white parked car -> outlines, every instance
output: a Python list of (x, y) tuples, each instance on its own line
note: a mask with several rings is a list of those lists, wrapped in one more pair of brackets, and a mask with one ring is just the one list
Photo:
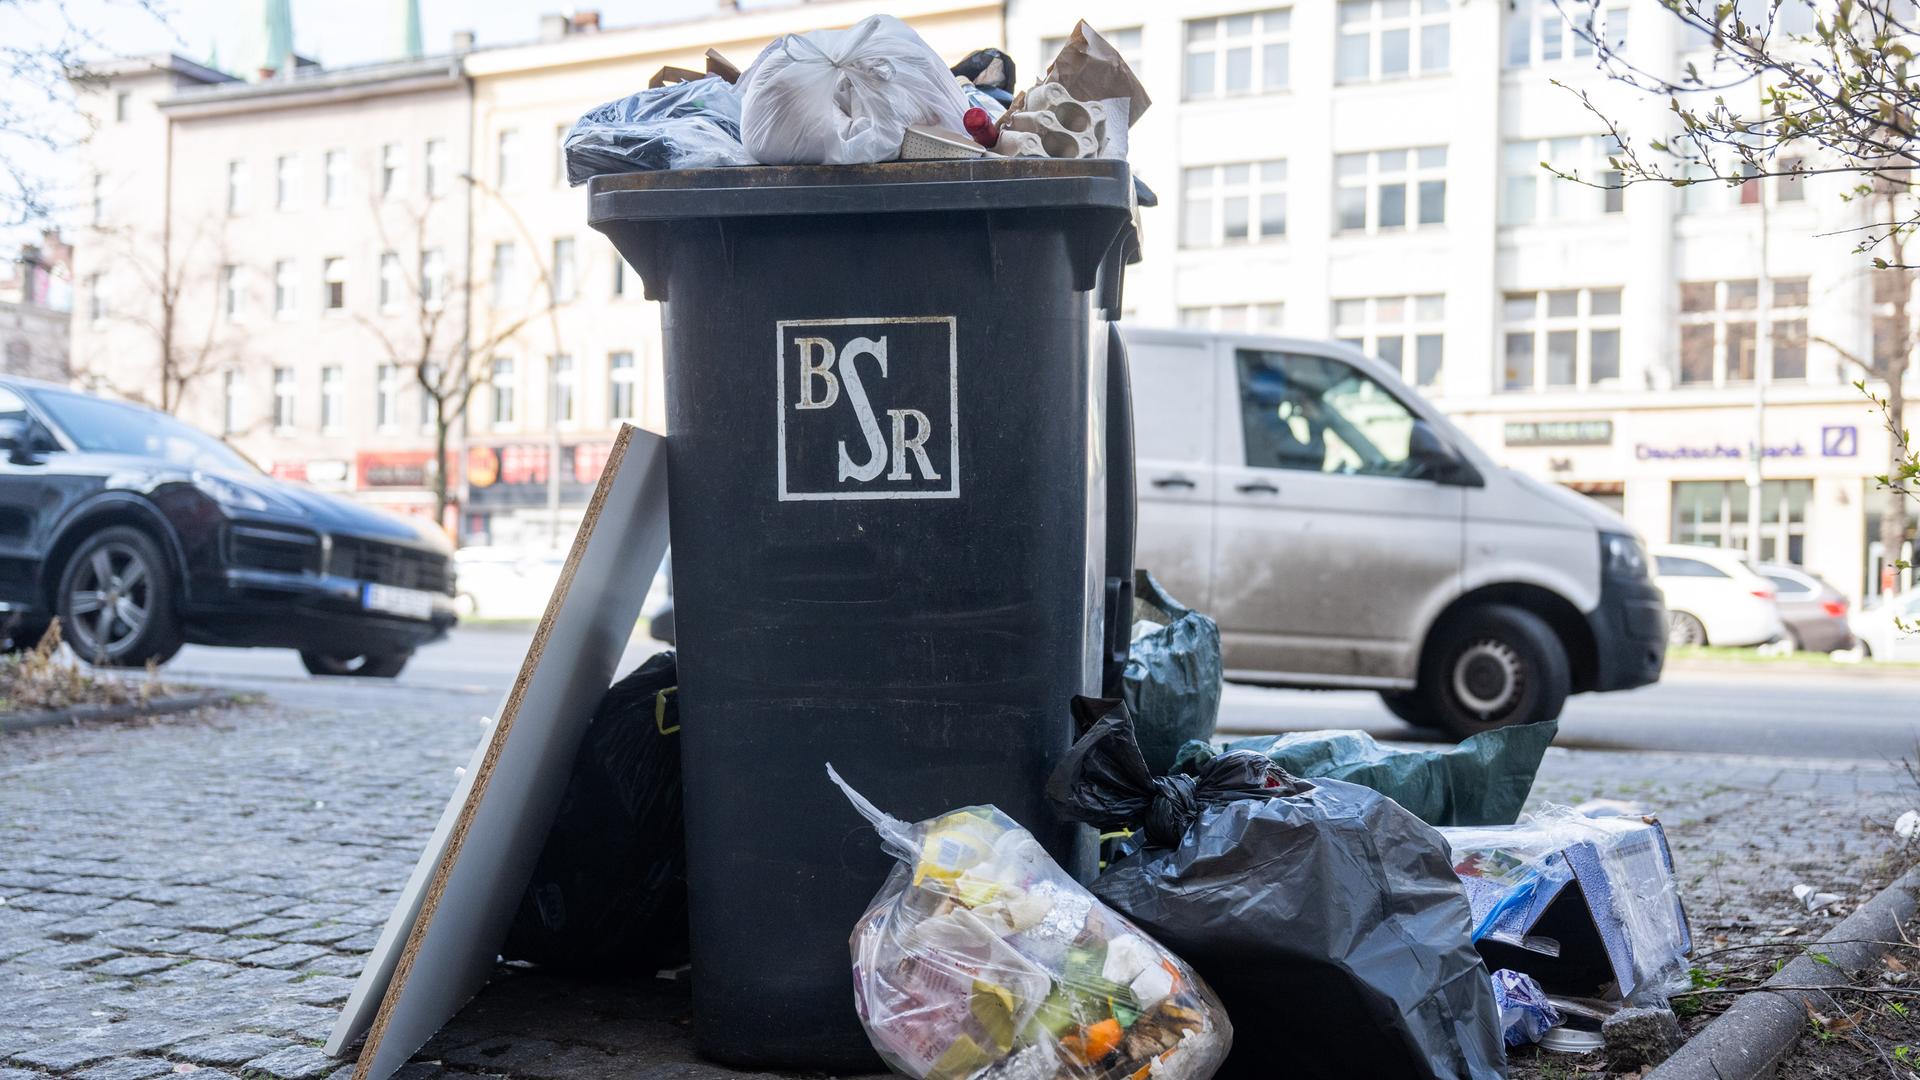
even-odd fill
[(1758, 646), (1782, 637), (1787, 631), (1778, 609), (1774, 584), (1752, 568), (1743, 552), (1693, 545), (1658, 545), (1653, 548), (1655, 581), (1664, 595), (1669, 621), (1669, 645)]
[(1920, 661), (1920, 589), (1915, 589), (1856, 612), (1850, 619), (1850, 625), (1859, 644), (1871, 659), (1880, 660)]
[(473, 546), (460, 548), (454, 555), (457, 577), (456, 601), (463, 618), (538, 620), (544, 612), (565, 563), (566, 551), (555, 549), (525, 549), (490, 546)]

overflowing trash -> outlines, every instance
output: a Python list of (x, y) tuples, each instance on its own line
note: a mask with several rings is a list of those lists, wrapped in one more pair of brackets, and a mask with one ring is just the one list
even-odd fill
[(1138, 827), (1144, 846), (1108, 867), (1092, 885), (1093, 894), (1188, 961), (1214, 987), (1232, 1017), (1257, 1018), (1263, 1041), (1243, 1041), (1229, 1057), (1221, 1076), (1274, 1076), (1273, 1045), (1286, 1046), (1284, 1073), (1291, 1076), (1499, 1077), (1505, 1072), (1502, 1027), (1492, 984), (1470, 937), (1473, 915), (1438, 833), (1376, 791), (1343, 782), (1292, 778), (1259, 753), (1233, 752), (1212, 757), (1192, 775), (1154, 777), (1140, 754), (1126, 706), (1118, 699), (1075, 698), (1072, 709), (1082, 734), (1049, 781), (1048, 793), (1064, 816), (1105, 828)]
[(1550, 806), (1510, 826), (1441, 829), (1473, 909), (1475, 941), (1490, 966), (1524, 972), (1552, 993), (1627, 1002), (1658, 1001), (1686, 986), (1691, 940), (1663, 829), (1655, 818), (1585, 817), (1565, 807)]
[(562, 141), (569, 184), (580, 185), (596, 174), (745, 165), (753, 163), (741, 141), (741, 103), (732, 86), (721, 75), (708, 75), (685, 82), (648, 89), (599, 106), (580, 117)]
[(501, 950), (503, 957), (584, 973), (648, 973), (686, 963), (689, 943), (684, 826), (675, 652), (657, 654), (610, 687), (595, 709), (549, 835)]
[(1362, 731), (1300, 732), (1235, 740), (1218, 749), (1203, 740), (1185, 744), (1174, 764), (1174, 770), (1190, 772), (1223, 751), (1249, 751), (1263, 755), (1292, 776), (1342, 780), (1380, 791), (1428, 824), (1438, 826), (1513, 825), (1529, 795), (1545, 753), (1559, 730), (1556, 722), (1536, 724), (1512, 725), (1478, 733), (1451, 747), (1410, 749), (1382, 746)]
[(1213, 619), (1181, 604), (1170, 595), (1148, 571), (1135, 572), (1134, 619), (1128, 656), (1122, 675), (1122, 697), (1135, 721), (1136, 738), (1150, 771), (1158, 775), (1171, 771), (1183, 746), (1211, 747), (1206, 741), (1215, 731), (1222, 691), (1223, 666), (1219, 630)]
[(1535, 979), (1520, 972), (1503, 969), (1492, 972), (1491, 978), (1506, 1045), (1516, 1047), (1538, 1042), (1548, 1031), (1562, 1022), (1561, 1014)]
[(1218, 999), (1187, 965), (1098, 901), (1061, 869), (1029, 833), (992, 806), (968, 807), (913, 825), (891, 817), (859, 795), (828, 765), (829, 776), (880, 835), (883, 848), (899, 862), (850, 935), (856, 1008), (874, 1047), (891, 1067), (911, 1077), (933, 1080), (1027, 1080), (1138, 1077), (1202, 1080), (1212, 1075), (1232, 1045), (1232, 1029)]

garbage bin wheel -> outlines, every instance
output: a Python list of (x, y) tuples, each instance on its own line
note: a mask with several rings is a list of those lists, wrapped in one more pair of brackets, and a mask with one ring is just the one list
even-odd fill
[(1399, 691), (1381, 691), (1379, 695), (1386, 708), (1398, 718), (1413, 726), (1426, 728), (1437, 727), (1440, 722), (1433, 713), (1426, 699), (1417, 692)]
[(1571, 689), (1570, 664), (1564, 647), (1546, 621), (1529, 611), (1508, 605), (1492, 604), (1470, 608), (1441, 627), (1424, 657), (1419, 690), (1440, 729), (1461, 740), (1482, 731), (1513, 724), (1548, 721), (1558, 716)]
[(302, 663), (310, 673), (317, 675), (393, 678), (400, 674), (412, 655), (411, 649), (397, 652), (348, 656), (343, 656), (307, 651), (300, 652)]
[(173, 609), (174, 583), (170, 564), (159, 544), (147, 533), (133, 526), (116, 525), (100, 530), (79, 543), (62, 571), (55, 599), (62, 626), (62, 636), (77, 656), (97, 666), (128, 667), (165, 663), (177, 653), (183, 643)]

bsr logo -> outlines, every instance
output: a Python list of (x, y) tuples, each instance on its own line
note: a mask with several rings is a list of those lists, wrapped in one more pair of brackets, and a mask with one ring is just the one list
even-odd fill
[(779, 497), (783, 500), (914, 498), (958, 497), (958, 418), (956, 404), (957, 369), (955, 320), (949, 316), (873, 319), (791, 321), (778, 323)]
[[(795, 410), (831, 409), (840, 399), (843, 385), (866, 444), (867, 461), (856, 464), (843, 439), (838, 444), (837, 479), (866, 483), (878, 477), (889, 460), (888, 446), (861, 379), (857, 360), (871, 356), (881, 378), (888, 375), (887, 339), (854, 338), (837, 352), (833, 342), (823, 337), (799, 337), (794, 342), (799, 351), (800, 391)], [(891, 431), (889, 480), (911, 480), (907, 459), (909, 453), (916, 460), (920, 476), (931, 481), (941, 479), (928, 457), (924, 444), (931, 433), (931, 422), (925, 413), (915, 408), (887, 408)], [(840, 374), (833, 372), (838, 361)]]

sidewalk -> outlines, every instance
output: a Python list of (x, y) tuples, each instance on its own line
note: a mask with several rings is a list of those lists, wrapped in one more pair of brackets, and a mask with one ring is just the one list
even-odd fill
[[(150, 1080), (194, 1063), (196, 1080), (226, 1080), (226, 1075), (301, 1080), (331, 1077), (345, 1067), (318, 1050), (477, 737), (478, 700), (398, 694), (385, 710), (257, 707), (135, 724), (0, 736), (0, 1066), (0, 1080)], [(1885, 871), (1893, 815), (1920, 802), (1920, 790), (1893, 764), (1556, 749), (1549, 754), (1535, 798), (1571, 804), (1597, 796), (1639, 801), (1666, 820), (1696, 934), (1703, 947), (1792, 929), (1813, 937), (1876, 887)], [(483, 993), (402, 1077), (491, 1072), (549, 1080), (646, 1076), (739, 1076), (689, 1061), (681, 1017), (683, 987), (654, 981), (641, 988), (581, 986), (518, 970)], [(1849, 899), (1818, 917), (1799, 911), (1788, 890), (1801, 880)]]

